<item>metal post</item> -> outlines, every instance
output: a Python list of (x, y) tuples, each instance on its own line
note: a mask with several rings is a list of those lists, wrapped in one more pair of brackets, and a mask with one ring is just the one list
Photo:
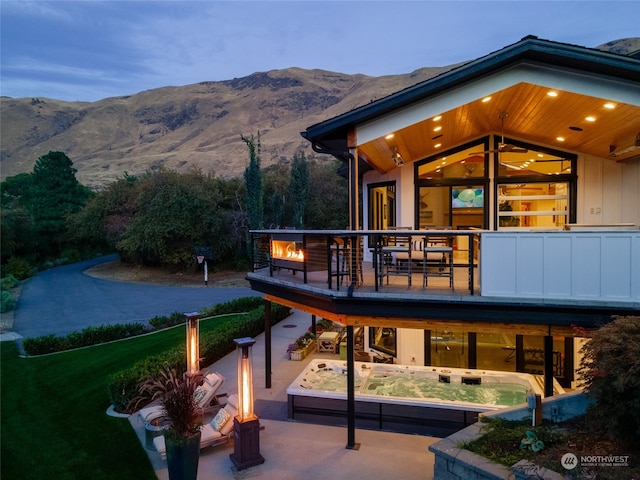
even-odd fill
[(265, 388), (271, 388), (272, 362), (271, 331), (271, 305), (272, 305), (270, 301), (265, 300), (264, 304), (265, 308)]
[(346, 449), (359, 450), (360, 444), (355, 442), (355, 381), (354, 348), (354, 335), (353, 326), (346, 326), (347, 334), (347, 418), (348, 440)]

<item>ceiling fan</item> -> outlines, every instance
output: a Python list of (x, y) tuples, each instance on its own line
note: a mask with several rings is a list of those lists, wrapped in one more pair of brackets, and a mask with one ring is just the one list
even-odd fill
[(508, 117), (508, 113), (502, 112), (497, 116), (501, 119), (502, 125), (501, 141), (500, 142), (497, 149), (489, 150), (482, 152), (475, 152), (476, 154), (501, 153), (508, 153), (506, 152), (515, 153), (527, 153), (528, 149), (510, 144), (505, 143), (504, 138), (504, 120)]

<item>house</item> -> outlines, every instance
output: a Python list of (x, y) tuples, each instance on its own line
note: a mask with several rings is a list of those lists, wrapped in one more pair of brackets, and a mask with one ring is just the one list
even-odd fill
[(247, 275), (252, 287), (269, 301), (284, 304), (345, 326), (349, 382), (348, 405), (349, 445), (353, 442), (354, 415), (353, 374), (357, 333), (364, 329), (363, 351), (377, 361), (410, 365), (527, 372), (544, 378), (544, 395), (553, 395), (555, 381), (565, 388), (575, 388), (579, 351), (584, 332), (610, 321), (613, 316), (638, 314), (640, 306), (640, 59), (528, 36), (518, 42), (421, 83), (308, 128), (302, 134), (317, 152), (330, 154), (343, 161), (350, 180), (350, 226), (342, 231), (254, 231), (254, 271)]

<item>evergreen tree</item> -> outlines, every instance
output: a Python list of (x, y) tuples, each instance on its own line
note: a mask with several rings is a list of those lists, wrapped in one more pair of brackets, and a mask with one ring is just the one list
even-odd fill
[(240, 136), (246, 144), (249, 150), (250, 162), (244, 173), (245, 186), (246, 190), (246, 205), (249, 229), (259, 229), (263, 228), (264, 222), (264, 199), (262, 181), (260, 167), (260, 156), (261, 150), (260, 137), (259, 132), (256, 140), (252, 134), (250, 138)]
[(297, 229), (304, 229), (306, 221), (305, 214), (308, 202), (309, 186), (309, 170), (304, 153), (294, 154), (291, 171), (291, 175), (289, 187), (289, 196), (292, 207), (293, 219), (293, 226)]
[(65, 236), (65, 220), (66, 216), (79, 210), (91, 196), (91, 191), (79, 183), (75, 176), (77, 171), (68, 156), (62, 152), (51, 152), (37, 160), (32, 173), (30, 193), (30, 210), (38, 236), (39, 244), (38, 249), (41, 254), (59, 255), (63, 247)]

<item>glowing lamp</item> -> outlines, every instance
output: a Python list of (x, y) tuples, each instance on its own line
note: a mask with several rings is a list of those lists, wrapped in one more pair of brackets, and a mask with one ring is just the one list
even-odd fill
[(260, 426), (258, 416), (254, 413), (253, 406), (254, 401), (253, 392), (253, 377), (251, 348), (255, 343), (254, 338), (246, 337), (233, 340), (237, 346), (238, 372), (238, 414), (234, 419), (234, 453), (229, 456), (238, 470), (264, 463), (264, 458), (260, 455), (259, 438)]
[(192, 375), (199, 373), (199, 361), (200, 357), (199, 350), (199, 324), (200, 316), (198, 312), (194, 312), (185, 314), (186, 318), (186, 350), (187, 370), (187, 374)]
[(254, 399), (253, 396), (253, 373), (252, 364), (251, 347), (255, 344), (255, 340), (246, 336), (245, 338), (235, 339), (234, 341), (238, 347), (237, 349), (238, 369), (238, 391), (239, 403), (238, 408), (239, 412), (238, 416), (240, 421), (242, 422), (256, 418), (253, 408)]

